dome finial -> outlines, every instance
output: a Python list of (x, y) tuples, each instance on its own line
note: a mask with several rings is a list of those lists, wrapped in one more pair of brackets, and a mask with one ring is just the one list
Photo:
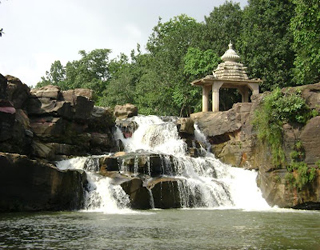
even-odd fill
[(237, 54), (233, 49), (233, 46), (230, 39), (230, 42), (228, 46), (229, 46), (229, 48), (224, 54), (221, 58), (223, 61), (232, 61), (234, 62), (239, 60), (240, 58)]

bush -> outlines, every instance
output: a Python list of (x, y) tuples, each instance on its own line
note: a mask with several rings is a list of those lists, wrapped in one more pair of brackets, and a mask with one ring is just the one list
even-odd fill
[(284, 152), (282, 147), (283, 141), (283, 124), (287, 123), (303, 125), (312, 117), (316, 115), (309, 107), (301, 96), (300, 91), (293, 91), (289, 89), (285, 92), (283, 92), (278, 88), (265, 97), (259, 109), (255, 113), (255, 117), (253, 123), (258, 132), (258, 139), (261, 141), (266, 143), (270, 146), (273, 158), (273, 164), (278, 167), (287, 166)]
[[(312, 182), (315, 179), (316, 175), (316, 168), (309, 168), (305, 162), (294, 162), (289, 166), (287, 168), (288, 172), (285, 177), (288, 184), (299, 189), (300, 190), (302, 190), (305, 185)], [(294, 176), (293, 172), (297, 173)]]

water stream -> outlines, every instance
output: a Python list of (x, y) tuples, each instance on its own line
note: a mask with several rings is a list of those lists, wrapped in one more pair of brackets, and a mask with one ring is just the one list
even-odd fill
[[(126, 153), (151, 153), (161, 155), (163, 164), (162, 168), (166, 169), (166, 173), (171, 172), (173, 175), (164, 175), (167, 177), (182, 180), (177, 182), (180, 197), (181, 207), (199, 207), (225, 209), (233, 208), (248, 209), (269, 209), (268, 205), (262, 197), (259, 189), (256, 184), (256, 172), (232, 167), (221, 162), (212, 154), (203, 149), (204, 153), (203, 157), (194, 158), (187, 155), (187, 145), (179, 136), (174, 120), (164, 121), (159, 117), (155, 116), (139, 116), (132, 119), (138, 124), (138, 128), (130, 138), (124, 138), (120, 130), (117, 131), (115, 137), (122, 141)], [(80, 157), (69, 160), (58, 162), (57, 165), (60, 169), (82, 169), (87, 172), (89, 184), (88, 192), (86, 196), (86, 201), (85, 210), (90, 211), (102, 211), (106, 213), (121, 213), (129, 209), (129, 198), (119, 185), (115, 185), (110, 178), (99, 175), (99, 156), (93, 156), (89, 157)], [(205, 148), (207, 144), (204, 137), (196, 126), (195, 131), (196, 138)], [(148, 188), (150, 195), (150, 205), (154, 208), (154, 203), (151, 190)], [(134, 174), (137, 174), (137, 157), (134, 164)], [(127, 172), (126, 166), (122, 166), (120, 172)], [(174, 168), (174, 172), (169, 170)], [(170, 156), (173, 160), (169, 160)]]
[[(25, 213), (0, 214), (0, 249), (146, 249), (191, 249), (289, 249), (320, 249), (320, 211), (303, 211), (287, 209), (269, 208), (256, 185), (256, 172), (231, 167), (222, 163), (205, 150), (205, 140), (200, 131), (196, 130), (197, 139), (202, 141), (204, 152), (203, 157), (191, 158), (185, 153), (186, 145), (179, 137), (173, 122), (164, 122), (158, 117), (137, 117), (136, 121), (140, 127), (131, 138), (125, 139), (118, 133), (125, 146), (125, 151), (136, 153), (143, 151), (162, 154), (163, 167), (168, 170), (176, 169), (175, 174), (169, 177), (183, 179), (178, 187), (182, 209), (131, 210), (128, 194), (112, 179), (99, 174), (99, 160), (102, 156), (79, 157), (57, 163), (61, 169), (82, 169), (86, 171), (89, 183), (84, 211), (60, 212)], [(193, 208), (189, 207), (192, 194), (199, 198)], [(124, 164), (120, 164), (120, 172), (126, 173), (128, 169)], [(155, 201), (150, 198), (150, 207), (154, 207)], [(148, 189), (151, 195), (153, 189)]]

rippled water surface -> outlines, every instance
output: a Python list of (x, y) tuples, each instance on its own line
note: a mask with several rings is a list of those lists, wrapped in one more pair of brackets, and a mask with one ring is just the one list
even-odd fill
[(81, 212), (69, 212), (20, 214), (0, 214), (0, 249), (7, 249), (320, 249), (320, 212), (283, 210), (257, 211), (227, 210), (158, 210), (135, 212), (129, 212), (122, 214), (112, 214)]

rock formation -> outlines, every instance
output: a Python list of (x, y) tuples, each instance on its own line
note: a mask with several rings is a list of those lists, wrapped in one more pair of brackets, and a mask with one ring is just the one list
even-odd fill
[[(224, 112), (209, 113), (195, 113), (191, 117), (199, 127), (211, 143), (214, 154), (223, 162), (238, 167), (243, 167), (249, 169), (255, 169), (259, 172), (257, 182), (262, 192), (264, 197), (271, 206), (304, 208), (316, 209), (320, 209), (320, 170), (316, 163), (320, 158), (320, 147), (319, 149), (320, 137), (319, 131), (320, 125), (320, 116), (313, 117), (305, 126), (285, 124), (283, 127), (284, 141), (283, 147), (286, 157), (286, 161), (290, 163), (290, 154), (297, 142), (301, 142), (304, 146), (305, 154), (304, 162), (311, 168), (316, 168), (316, 178), (301, 190), (291, 186), (286, 180), (287, 169), (274, 166), (270, 148), (257, 139), (257, 132), (252, 123), (253, 117), (262, 99), (265, 94), (252, 96), (252, 103), (238, 103), (234, 105), (232, 109)], [(320, 102), (320, 83), (316, 84), (299, 87), (303, 96), (310, 108), (315, 109), (319, 112)]]
[[(132, 208), (147, 209), (153, 206), (160, 208), (175, 208), (181, 206), (179, 187), (183, 186), (183, 180), (166, 176), (176, 176), (172, 162), (175, 156), (154, 154), (143, 152), (132, 154), (121, 152), (123, 146), (112, 137), (115, 125), (119, 127), (124, 137), (130, 137), (138, 126), (130, 117), (137, 115), (137, 108), (133, 105), (117, 106), (114, 111), (109, 108), (95, 107), (92, 98), (92, 91), (85, 89), (79, 89), (64, 91), (55, 86), (48, 86), (38, 89), (30, 89), (16, 77), (0, 75), (0, 211), (26, 211), (79, 209), (83, 204), (83, 196), (87, 183), (85, 173), (72, 170), (62, 172), (49, 162), (76, 156), (95, 155), (113, 151), (114, 155), (100, 158), (100, 174), (114, 178), (113, 182), (121, 186), (129, 196)], [(212, 152), (222, 161), (237, 167), (258, 170), (257, 182), (265, 198), (271, 206), (320, 209), (320, 170), (316, 163), (320, 160), (319, 141), (320, 116), (310, 119), (305, 126), (283, 124), (284, 140), (283, 146), (287, 161), (290, 162), (290, 153), (298, 141), (303, 144), (305, 152), (304, 162), (311, 168), (316, 168), (316, 178), (301, 189), (290, 186), (286, 179), (287, 169), (275, 167), (272, 162), (272, 155), (269, 147), (261, 143), (257, 138), (257, 132), (252, 123), (254, 114), (265, 94), (252, 96), (252, 103), (236, 103), (231, 110), (220, 112), (207, 112), (194, 114), (189, 118), (175, 118), (175, 125), (178, 129), (179, 135), (186, 143), (189, 156), (196, 157), (203, 155), (203, 146), (195, 139), (194, 122), (210, 141)], [(320, 83), (311, 85), (301, 87), (302, 96), (310, 107), (320, 112)], [(152, 143), (160, 142), (164, 139), (159, 134)], [(119, 172), (121, 167), (126, 167), (124, 174)], [(193, 197), (195, 202), (198, 197)], [(189, 207), (193, 203), (192, 198)]]
[(54, 165), (47, 163), (29, 159), (27, 156), (16, 154), (0, 153), (0, 212), (5, 211), (32, 211), (55, 210), (74, 210), (82, 208), (86, 182), (86, 176), (85, 172), (74, 171), (70, 170), (62, 171), (58, 170)]
[(111, 151), (115, 145), (112, 135), (115, 120), (112, 110), (108, 108), (95, 107), (92, 98), (92, 91), (87, 89), (79, 89), (64, 91), (55, 86), (48, 86), (38, 89), (30, 89), (17, 78), (12, 76), (5, 77), (0, 74), (0, 180), (1, 198), (0, 205), (0, 211), (28, 211), (51, 210), (65, 210), (78, 209), (83, 206), (83, 197), (86, 184), (86, 175), (77, 171), (61, 171), (48, 162), (76, 155), (99, 154)]

